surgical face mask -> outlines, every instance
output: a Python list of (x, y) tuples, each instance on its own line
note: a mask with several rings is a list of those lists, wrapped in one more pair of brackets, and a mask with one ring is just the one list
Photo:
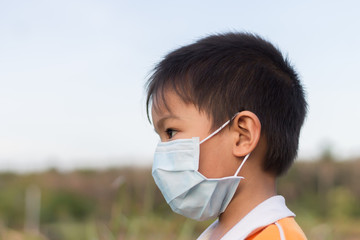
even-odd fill
[(158, 187), (162, 193), (165, 199), (173, 211), (186, 217), (200, 221), (206, 220), (214, 217), (218, 217), (225, 210), (232, 198), (237, 188), (242, 177), (237, 176), (241, 168), (249, 156), (249, 154), (245, 157), (241, 164), (233, 176), (221, 178), (208, 178), (204, 176), (198, 171), (199, 163), (199, 157), (200, 145), (212, 137), (224, 128), (231, 121), (229, 120), (218, 129), (200, 142), (198, 136), (190, 139), (180, 139), (167, 142), (160, 142), (156, 148), (152, 170), (153, 177)]

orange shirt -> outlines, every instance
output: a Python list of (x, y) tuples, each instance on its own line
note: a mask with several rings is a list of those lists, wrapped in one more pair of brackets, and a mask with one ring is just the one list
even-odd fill
[[(224, 235), (220, 240), (298, 240), (306, 240), (306, 237), (294, 219), (295, 214), (286, 207), (285, 200), (282, 196), (278, 195), (269, 198), (261, 203), (253, 209)], [(212, 224), (201, 234), (197, 240), (207, 240), (211, 238), (211, 234), (219, 223), (219, 220), (217, 220)]]
[(276, 240), (280, 239), (293, 240), (305, 240), (307, 239), (305, 235), (293, 217), (288, 217), (279, 220), (275, 223), (269, 225), (257, 231), (245, 239), (248, 240)]

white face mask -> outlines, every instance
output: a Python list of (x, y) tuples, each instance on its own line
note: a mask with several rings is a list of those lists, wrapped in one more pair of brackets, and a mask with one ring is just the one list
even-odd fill
[(163, 196), (174, 212), (193, 219), (200, 221), (206, 220), (214, 217), (218, 217), (226, 209), (234, 194), (242, 177), (237, 176), (241, 168), (249, 156), (248, 153), (234, 175), (222, 178), (207, 178), (198, 172), (199, 162), (199, 156), (200, 144), (212, 137), (226, 126), (231, 121), (229, 120), (218, 129), (200, 142), (198, 136), (191, 139), (180, 139), (167, 142), (160, 142), (156, 148), (152, 170), (153, 177)]

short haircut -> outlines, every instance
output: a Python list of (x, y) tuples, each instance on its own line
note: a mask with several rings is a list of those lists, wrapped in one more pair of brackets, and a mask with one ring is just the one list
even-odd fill
[(232, 117), (235, 113), (247, 110), (257, 115), (262, 125), (262, 136), (266, 136), (267, 150), (263, 165), (263, 169), (278, 176), (283, 174), (291, 165), (297, 154), (300, 130), (307, 111), (307, 105), (304, 95), (304, 91), (297, 74), (293, 67), (280, 51), (269, 42), (257, 35), (249, 33), (227, 33), (212, 35), (202, 39), (194, 43), (180, 48), (168, 54), (154, 69), (147, 83), (147, 99), (146, 103), (148, 118), (150, 105), (154, 104), (154, 97), (159, 102), (166, 104), (165, 91), (173, 90), (185, 103), (192, 103), (201, 111), (205, 112), (212, 121), (212, 130), (218, 127)]

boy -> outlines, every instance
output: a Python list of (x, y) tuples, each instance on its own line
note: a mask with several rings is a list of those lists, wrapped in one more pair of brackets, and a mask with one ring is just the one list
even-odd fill
[(246, 33), (226, 33), (207, 37), (170, 53), (156, 66), (147, 86), (147, 109), (151, 108), (152, 122), (161, 139), (155, 152), (152, 174), (167, 202), (175, 212), (197, 220), (204, 220), (219, 217), (198, 239), (307, 239), (295, 221), (293, 213), (287, 208), (283, 197), (276, 194), (276, 178), (286, 172), (296, 157), (300, 130), (306, 114), (307, 105), (304, 96), (304, 92), (296, 73), (290, 64), (272, 44), (255, 35)]

